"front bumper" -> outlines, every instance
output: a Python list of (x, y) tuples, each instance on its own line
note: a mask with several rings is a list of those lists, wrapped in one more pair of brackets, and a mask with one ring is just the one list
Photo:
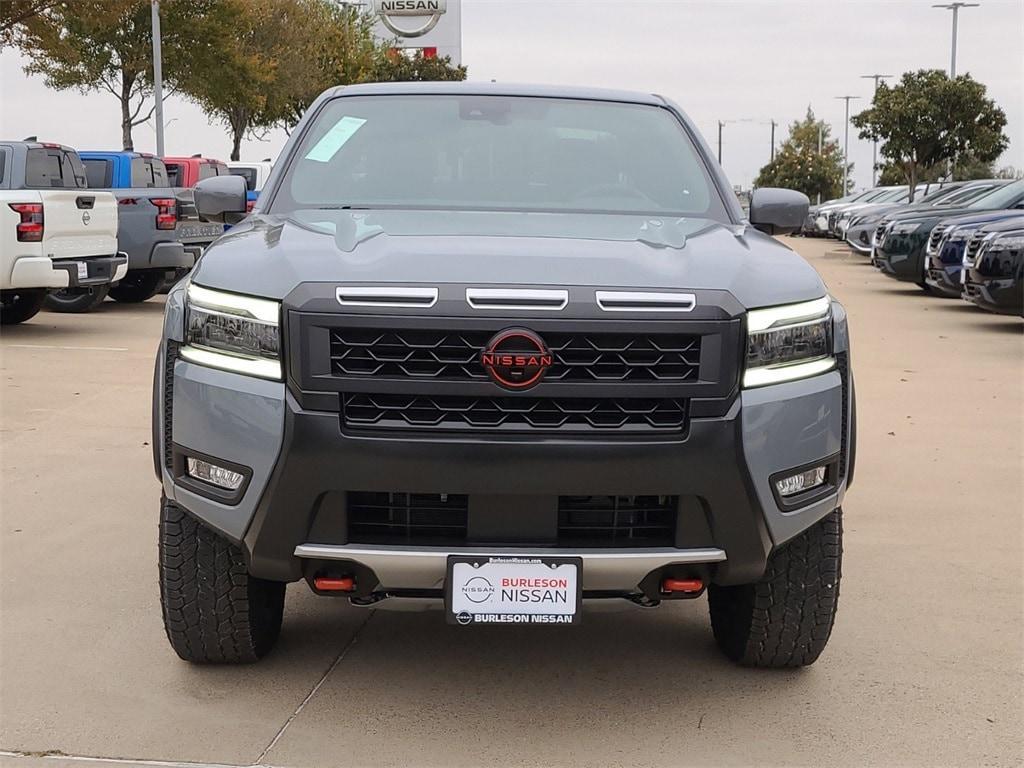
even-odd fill
[[(569, 554), (583, 558), (583, 587), (586, 593), (636, 594), (659, 572), (691, 567), (718, 584), (750, 583), (762, 577), (770, 552), (840, 506), (851, 474), (855, 440), (853, 395), (844, 330), (836, 335), (841, 368), (813, 378), (740, 392), (723, 417), (693, 418), (683, 438), (662, 441), (444, 436), (355, 436), (342, 431), (338, 413), (304, 409), (282, 382), (266, 381), (194, 365), (174, 355), (175, 342), (165, 342), (155, 376), (154, 457), (165, 494), (243, 549), (253, 576), (291, 582), (326, 564), (358, 571), (368, 591), (440, 590), (448, 554)], [(497, 541), (457, 547), (400, 547), (349, 543), (346, 539), (346, 493), (397, 491), (431, 494), (467, 494), (486, 510), (496, 496), (527, 509), (532, 501), (566, 494), (671, 495), (679, 498), (675, 546), (627, 549), (532, 547)], [(249, 477), (236, 503), (212, 499), (179, 476), (182, 454), (201, 454), (246, 468)], [(834, 485), (796, 510), (780, 509), (768, 479), (781, 472), (826, 460), (837, 462)], [(180, 304), (180, 291), (169, 295), (170, 316)]]
[(898, 280), (919, 283), (923, 282), (926, 276), (925, 269), (925, 238), (913, 235), (907, 236), (890, 234), (882, 243), (874, 248), (873, 263), (883, 274)]
[(13, 265), (10, 278), (10, 288), (53, 288), (83, 287), (103, 285), (122, 279), (127, 272), (127, 254), (119, 253), (115, 255), (64, 259), (51, 259), (45, 256), (19, 258)]
[(956, 265), (952, 266), (943, 264), (935, 267), (935, 259), (930, 259), (925, 282), (934, 292), (947, 297), (960, 297), (962, 289), (961, 279), (963, 271), (962, 265)]
[(992, 313), (1024, 317), (1024, 280), (1020, 277), (1010, 277), (994, 278), (980, 275), (973, 268), (967, 272), (962, 294), (964, 299)]
[(877, 222), (871, 224), (855, 225), (848, 228), (846, 233), (845, 240), (847, 244), (857, 252), (865, 254), (870, 254), (872, 250), (872, 237), (877, 226)]

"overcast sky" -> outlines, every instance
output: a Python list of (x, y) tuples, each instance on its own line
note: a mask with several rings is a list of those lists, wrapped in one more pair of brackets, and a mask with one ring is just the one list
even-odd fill
[[(723, 165), (733, 183), (747, 186), (770, 155), (770, 119), (778, 120), (777, 144), (785, 137), (787, 123), (802, 116), (809, 104), (841, 140), (845, 108), (835, 95), (858, 95), (851, 112), (868, 104), (873, 83), (858, 76), (873, 73), (897, 74), (917, 68), (949, 68), (951, 12), (932, 8), (932, 0), (810, 0), (705, 0), (588, 2), (565, 0), (463, 0), (463, 57), (470, 79), (591, 85), (652, 91), (673, 98), (690, 114), (713, 147), (717, 143), (717, 120), (742, 120), (724, 126)], [(0, 138), (17, 139), (31, 134), (85, 149), (120, 148), (119, 106), (111, 94), (50, 91), (40, 78), (25, 77), (19, 55), (6, 49), (0, 56)], [(1007, 115), (1010, 147), (997, 164), (1024, 168), (1024, 7), (1021, 0), (980, 0), (981, 7), (961, 10), (957, 68), (982, 82)], [(227, 134), (190, 103), (172, 97), (165, 106), (167, 152), (227, 158), (231, 147)], [(276, 156), (285, 142), (284, 132), (274, 130), (263, 141), (245, 140), (241, 156), (251, 161)], [(871, 145), (850, 133), (850, 158), (856, 165), (854, 177), (859, 188), (870, 183)], [(155, 151), (155, 130), (147, 123), (134, 129), (137, 150)]]

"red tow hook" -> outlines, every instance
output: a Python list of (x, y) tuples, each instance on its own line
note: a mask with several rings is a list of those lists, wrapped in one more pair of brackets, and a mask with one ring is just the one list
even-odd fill
[(704, 585), (702, 579), (683, 579), (667, 578), (662, 581), (661, 590), (663, 594), (668, 594), (676, 592), (691, 594), (698, 593), (703, 589)]
[(342, 577), (316, 576), (314, 579), (314, 586), (321, 591), (335, 591), (350, 592), (355, 591), (356, 586), (354, 578), (348, 576)]

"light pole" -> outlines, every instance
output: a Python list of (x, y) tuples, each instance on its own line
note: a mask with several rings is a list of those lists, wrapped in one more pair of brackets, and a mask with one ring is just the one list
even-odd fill
[[(934, 4), (933, 7), (952, 11), (952, 29), (951, 48), (950, 71), (949, 76), (952, 81), (956, 76), (956, 61), (958, 26), (958, 16), (960, 8), (973, 7), (979, 7), (979, 3), (968, 3), (959, 1), (946, 4)], [(954, 162), (952, 159), (947, 161), (947, 176), (949, 181), (952, 181), (954, 177)]]
[(163, 157), (165, 153), (163, 111), (161, 38), (159, 8), (159, 0), (151, 0), (152, 45), (153, 51), (153, 66), (157, 157)]
[(945, 4), (935, 4), (931, 7), (944, 9), (952, 11), (952, 29), (951, 52), (950, 79), (956, 78), (956, 61), (957, 45), (958, 23), (958, 16), (960, 8), (973, 7), (979, 7), (980, 3), (955, 2)]
[[(872, 172), (872, 188), (877, 184), (877, 139), (873, 139)], [(873, 74), (869, 75), (862, 75), (861, 78), (869, 79), (873, 79), (874, 83), (874, 93), (877, 93), (877, 90), (879, 81), (894, 76), (886, 74)]]
[(771, 130), (771, 141), (770, 162), (774, 162), (775, 152), (775, 129), (778, 123), (773, 119), (770, 120)]
[(849, 120), (850, 101), (854, 99), (859, 99), (860, 97), (849, 95), (834, 97), (845, 101), (844, 145), (843, 162), (843, 182), (842, 197), (848, 193), (848, 173), (849, 169), (848, 156)]

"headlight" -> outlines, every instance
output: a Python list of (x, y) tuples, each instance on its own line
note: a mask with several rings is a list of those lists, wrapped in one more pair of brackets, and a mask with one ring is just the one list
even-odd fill
[(191, 362), (230, 371), (271, 379), (281, 380), (279, 324), (280, 302), (217, 291), (191, 284), (187, 288), (185, 343), (180, 356)]
[(747, 388), (783, 382), (820, 374), (832, 369), (835, 365), (832, 343), (831, 299), (827, 296), (813, 301), (749, 311), (747, 316), (748, 342), (743, 386)]
[(891, 227), (890, 234), (897, 235), (904, 235), (912, 233), (916, 231), (920, 228), (921, 224), (920, 222), (898, 222)]
[(1024, 233), (1017, 233), (991, 237), (993, 238), (988, 242), (986, 250), (989, 252), (1006, 251), (1012, 251), (1024, 249)]
[(975, 230), (963, 227), (957, 227), (946, 233), (946, 239), (950, 242), (960, 242), (968, 240)]

